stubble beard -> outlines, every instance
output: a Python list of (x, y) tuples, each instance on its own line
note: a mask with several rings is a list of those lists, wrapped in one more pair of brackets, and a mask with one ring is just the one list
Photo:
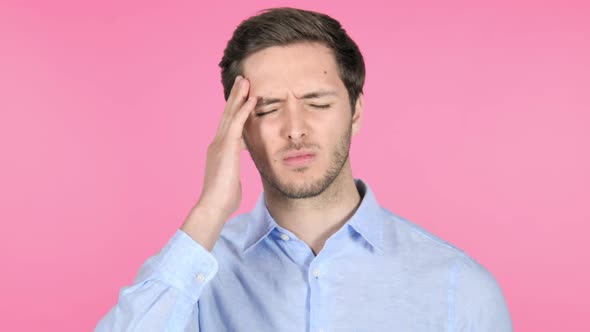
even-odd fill
[[(332, 154), (332, 160), (328, 169), (321, 178), (309, 183), (299, 185), (291, 183), (286, 183), (278, 178), (276, 174), (267, 163), (263, 161), (254, 154), (246, 141), (246, 143), (250, 155), (262, 178), (286, 198), (293, 199), (301, 199), (315, 197), (324, 192), (334, 181), (339, 175), (349, 156), (350, 145), (351, 141), (352, 126), (350, 125), (347, 130), (338, 141), (337, 145)], [(294, 169), (295, 172), (303, 173), (307, 170), (304, 168)], [(289, 148), (302, 148), (295, 145)]]

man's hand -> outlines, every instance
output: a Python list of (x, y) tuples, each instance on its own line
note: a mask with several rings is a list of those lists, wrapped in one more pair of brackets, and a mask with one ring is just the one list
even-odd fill
[(181, 229), (210, 251), (216, 242), (225, 222), (239, 206), (241, 198), (240, 163), (240, 151), (246, 148), (242, 135), (245, 122), (255, 106), (257, 100), (251, 95), (249, 99), (249, 81), (243, 77), (237, 76), (229, 96), (215, 137), (207, 150), (205, 176), (201, 196), (182, 226)]

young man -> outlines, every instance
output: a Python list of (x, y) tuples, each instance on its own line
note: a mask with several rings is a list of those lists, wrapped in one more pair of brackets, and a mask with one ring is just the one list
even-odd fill
[[(96, 331), (470, 331), (512, 331), (511, 321), (502, 292), (493, 276), (482, 266), (457, 248), (380, 206), (367, 184), (353, 177), (348, 156), (351, 136), (358, 132), (363, 114), (363, 88), (365, 69), (361, 53), (337, 21), (323, 14), (288, 8), (280, 8), (266, 11), (241, 23), (229, 41), (220, 65), (227, 104), (215, 138), (208, 149), (204, 184), (200, 198), (184, 222), (161, 251), (142, 265), (134, 284), (121, 290), (118, 303), (98, 324)], [(264, 190), (254, 210), (225, 222), (239, 206), (241, 197), (239, 154), (246, 147), (260, 173)]]

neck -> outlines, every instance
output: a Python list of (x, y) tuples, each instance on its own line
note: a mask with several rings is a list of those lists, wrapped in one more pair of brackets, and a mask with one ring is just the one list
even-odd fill
[(318, 196), (300, 199), (294, 199), (286, 197), (269, 184), (263, 181), (266, 205), (271, 215), (280, 226), (290, 231), (307, 244), (316, 255), (323, 247), (326, 240), (346, 223), (354, 213), (360, 203), (361, 199), (352, 175), (349, 162), (347, 160), (340, 173), (328, 188)]

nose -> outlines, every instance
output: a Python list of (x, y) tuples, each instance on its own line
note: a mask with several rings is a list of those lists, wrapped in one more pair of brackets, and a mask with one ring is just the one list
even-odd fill
[(305, 111), (295, 103), (291, 103), (293, 104), (287, 106), (286, 111), (287, 112), (283, 112), (284, 117), (283, 124), (283, 136), (292, 141), (298, 141), (304, 139), (305, 136), (308, 135), (309, 128), (308, 128), (304, 114)]

